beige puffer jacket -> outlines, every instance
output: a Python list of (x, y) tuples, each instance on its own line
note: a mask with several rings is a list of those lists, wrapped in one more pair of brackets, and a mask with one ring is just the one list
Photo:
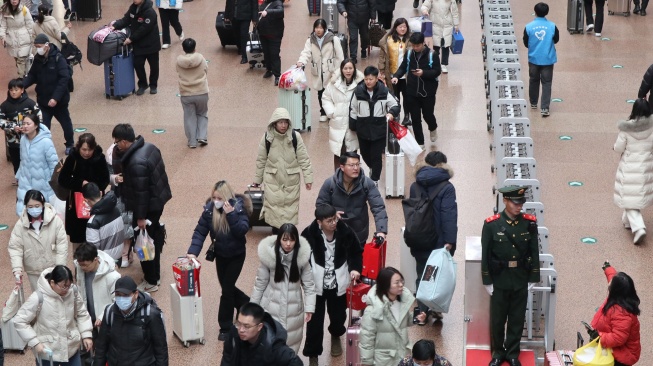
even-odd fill
[(621, 121), (618, 125), (620, 131), (614, 146), (614, 150), (622, 154), (616, 174), (614, 189), (614, 201), (617, 206), (623, 209), (642, 209), (650, 206), (653, 200), (653, 116), (636, 120)]
[(4, 40), (10, 56), (16, 58), (23, 57), (27, 57), (30, 53), (32, 43), (33, 25), (33, 21), (29, 9), (22, 5), (18, 6), (22, 6), (22, 10), (20, 10), (14, 15), (7, 12), (2, 12), (0, 20), (0, 39)]
[[(293, 147), (292, 140), (292, 123), (289, 112), (283, 108), (277, 108), (273, 113), (269, 121), (267, 132), (262, 138), (259, 145), (254, 183), (263, 184), (265, 190), (264, 203), (260, 218), (265, 218), (265, 222), (274, 227), (278, 228), (285, 223), (298, 224), (299, 199), (301, 186), (300, 173), (303, 174), (305, 184), (313, 184), (313, 172), (308, 152), (300, 134), (296, 132), (297, 145), (296, 152)], [(284, 134), (279, 133), (275, 128), (276, 121), (286, 119), (290, 121), (290, 126)], [(266, 147), (266, 137), (270, 144), (270, 149), (268, 154)]]
[(301, 53), (298, 61), (305, 65), (308, 73), (309, 67), (312, 77), (312, 88), (319, 91), (325, 89), (332, 77), (333, 73), (339, 70), (341, 62), (344, 60), (344, 56), (340, 39), (336, 37), (333, 33), (328, 31), (324, 36), (321, 50), (314, 32), (306, 41), (304, 48)]
[(34, 36), (43, 33), (47, 35), (50, 43), (55, 44), (60, 51), (61, 49), (61, 33), (62, 31), (67, 34), (70, 28), (66, 27), (60, 29), (58, 22), (54, 17), (50, 16), (45, 16), (42, 24), (38, 22), (38, 21), (34, 23)]
[(44, 208), (44, 221), (38, 235), (30, 226), (29, 219), (25, 208), (13, 229), (9, 240), (8, 249), (11, 261), (12, 271), (21, 270), (29, 274), (36, 275), (40, 275), (44, 269), (59, 265), (66, 265), (68, 252), (68, 243), (63, 221), (57, 216), (54, 209), (49, 203), (45, 203)]
[(457, 4), (455, 0), (425, 0), (422, 5), (421, 10), (422, 12), (427, 11), (432, 22), (433, 46), (439, 47), (441, 44), (441, 39), (444, 39), (444, 47), (450, 47), (452, 43), (453, 28), (459, 26), (459, 13)]
[(412, 325), (412, 311), (415, 298), (405, 286), (400, 297), (400, 319), (396, 320), (392, 313), (390, 300), (384, 295), (382, 301), (376, 294), (376, 284), (370, 290), (367, 296), (367, 305), (362, 319), (359, 346), (362, 364), (380, 366), (395, 366), (406, 356), (411, 354), (412, 345), (409, 340), (407, 328)]
[(208, 66), (203, 55), (197, 52), (187, 53), (177, 56), (176, 69), (179, 79), (179, 92), (181, 96), (192, 96), (201, 95), (209, 93), (209, 89), (207, 76)]
[(300, 274), (300, 281), (293, 283), (288, 281), (289, 272), (293, 253), (282, 254), (282, 264), (286, 273), (284, 282), (274, 282), (276, 263), (275, 248), (276, 234), (261, 240), (258, 249), (258, 253), (261, 264), (258, 269), (253, 292), (250, 301), (259, 304), (276, 320), (285, 328), (288, 334), (286, 344), (298, 354), (303, 336), (304, 320), (304, 313), (314, 313), (316, 297), (314, 281), (309, 261), (311, 249), (307, 240), (303, 237), (299, 236), (299, 251), (297, 255), (297, 263)]
[[(105, 307), (114, 302), (114, 293), (116, 281), (121, 278), (121, 274), (116, 269), (116, 264), (113, 258), (108, 254), (103, 251), (98, 250), (99, 265), (92, 282), (93, 299), (94, 311), (96, 319), (103, 319)], [(79, 265), (77, 260), (74, 260), (76, 279), (80, 294), (85, 303), (89, 300), (86, 292), (86, 278), (85, 273)]]
[(343, 141), (347, 152), (356, 151), (359, 147), (357, 134), (349, 129), (349, 123), (350, 101), (355, 88), (362, 81), (364, 77), (362, 72), (357, 70), (353, 82), (349, 85), (342, 79), (339, 68), (334, 74), (330, 82), (326, 88), (322, 96), (322, 105), (329, 120), (329, 147), (334, 155), (340, 156)]
[[(53, 361), (58, 362), (68, 362), (71, 357), (80, 350), (82, 339), (92, 338), (92, 323), (86, 307), (78, 291), (77, 292), (71, 287), (65, 296), (61, 296), (54, 291), (44, 276), (54, 269), (49, 267), (41, 275), (38, 281), (38, 291), (42, 292), (43, 302), (39, 311), (39, 301), (37, 292), (33, 292), (27, 300), (21, 307), (15, 317), (15, 327), (20, 337), (27, 342), (28, 346), (33, 347), (40, 343), (53, 351)], [(34, 325), (30, 324), (35, 320)]]

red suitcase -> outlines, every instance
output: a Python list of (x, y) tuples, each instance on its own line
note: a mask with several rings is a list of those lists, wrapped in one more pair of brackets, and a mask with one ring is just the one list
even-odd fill
[(376, 280), (381, 269), (385, 268), (387, 241), (384, 241), (382, 244), (378, 245), (373, 241), (364, 245), (362, 276), (372, 280)]
[(350, 309), (359, 311), (365, 309), (367, 305), (365, 299), (371, 287), (369, 284), (361, 283), (356, 284), (356, 285), (348, 287), (346, 292), (347, 300), (350, 305)]
[[(358, 319), (354, 321), (353, 318), (352, 312), (359, 309), (353, 308), (354, 304), (352, 297), (348, 295), (349, 313), (349, 322), (346, 335), (346, 366), (361, 366), (359, 345), (360, 329), (360, 320)], [(348, 287), (348, 293), (352, 292), (356, 293), (356, 287), (363, 285), (368, 287), (368, 291), (370, 286), (361, 283), (355, 286), (353, 284)]]

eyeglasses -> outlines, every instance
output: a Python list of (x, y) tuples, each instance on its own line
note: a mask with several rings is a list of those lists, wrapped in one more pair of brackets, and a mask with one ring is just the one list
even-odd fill
[(352, 168), (356, 168), (360, 167), (360, 163), (349, 163), (347, 164), (343, 164), (346, 166)]
[(332, 217), (334, 218), (325, 219), (324, 222), (329, 225), (333, 225), (338, 223), (337, 222), (339, 221), (339, 218), (337, 217)]
[(114, 144), (116, 144), (116, 145), (120, 143), (120, 142), (124, 140), (120, 139), (116, 139), (115, 141), (114, 139)]
[(405, 282), (404, 280), (398, 280), (400, 281), (396, 281), (391, 284), (394, 286), (404, 286)]
[(247, 324), (243, 324), (239, 322), (237, 322), (233, 325), (235, 326), (237, 330), (249, 330), (258, 325), (262, 323), (252, 324), (254, 325)]
[(70, 283), (67, 285), (62, 285), (58, 283), (55, 283), (56, 286), (63, 290), (67, 290), (71, 288), (72, 284)]

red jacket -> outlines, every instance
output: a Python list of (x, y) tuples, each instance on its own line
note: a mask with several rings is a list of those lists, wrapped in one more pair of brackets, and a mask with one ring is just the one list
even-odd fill
[[(619, 305), (613, 305), (608, 311), (606, 316), (603, 313), (604, 302), (594, 316), (591, 324), (594, 329), (598, 330), (600, 337), (600, 342), (603, 347), (612, 348), (613, 355), (616, 361), (626, 365), (633, 365), (639, 360), (641, 351), (640, 334), (640, 324), (637, 316), (628, 312)], [(613, 267), (606, 267), (605, 272), (608, 282), (618, 273)]]

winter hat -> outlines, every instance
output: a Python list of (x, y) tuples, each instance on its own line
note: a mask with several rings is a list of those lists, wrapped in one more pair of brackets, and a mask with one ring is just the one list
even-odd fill
[(269, 120), (268, 124), (274, 123), (280, 120), (285, 119), (289, 121), (290, 123), (291, 116), (290, 118), (290, 113), (284, 108), (279, 107), (275, 109)]
[(49, 39), (47, 35), (43, 33), (39, 33), (34, 40), (34, 44), (37, 45), (43, 45), (47, 43), (49, 43)]

